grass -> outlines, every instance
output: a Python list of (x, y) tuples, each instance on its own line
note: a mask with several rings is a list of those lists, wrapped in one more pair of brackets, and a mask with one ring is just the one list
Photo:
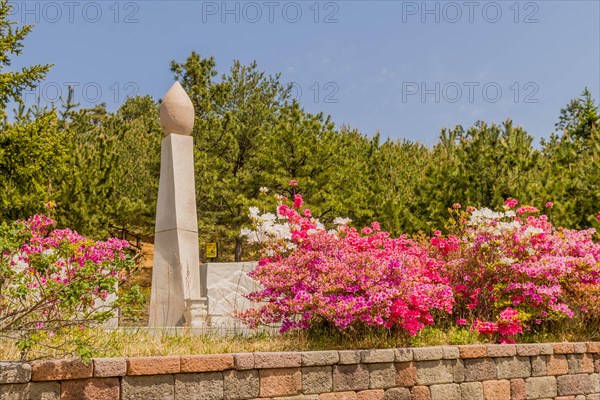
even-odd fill
[[(72, 332), (53, 339), (50, 345), (58, 348), (39, 347), (28, 354), (27, 359), (50, 358), (61, 358), (74, 347), (76, 341), (94, 344), (89, 357), (158, 356), (173, 355), (208, 354), (263, 351), (270, 352), (287, 351), (386, 348), (444, 344), (453, 338), (451, 333), (443, 333), (438, 330), (427, 330), (419, 335), (420, 340), (410, 340), (403, 336), (394, 337), (388, 334), (371, 332), (356, 336), (327, 334), (323, 333), (309, 334), (305, 332), (292, 334), (262, 333), (250, 335), (219, 336), (215, 334), (195, 335), (184, 331), (177, 334), (153, 333), (145, 329), (124, 329), (108, 331), (100, 329), (92, 329), (85, 332)], [(14, 342), (9, 340), (2, 340), (0, 344), (0, 360), (20, 360), (20, 353)], [(474, 338), (465, 335), (460, 344), (472, 342)]]
[[(27, 354), (27, 359), (53, 358), (63, 358), (75, 353), (76, 346), (83, 343), (89, 345), (91, 349), (84, 357), (162, 356), (171, 355), (208, 354), (262, 351), (270, 352), (287, 351), (362, 349), (408, 347), (485, 343), (486, 339), (465, 328), (453, 326), (447, 329), (427, 327), (414, 337), (382, 330), (366, 330), (359, 332), (342, 333), (328, 329), (285, 334), (263, 332), (250, 335), (221, 336), (214, 334), (194, 335), (184, 330), (177, 334), (153, 333), (143, 328), (128, 328), (116, 330), (91, 329), (84, 331), (77, 329), (53, 338), (47, 342), (49, 346), (35, 348)], [(592, 341), (600, 340), (599, 331), (585, 324), (570, 325), (563, 322), (543, 332), (529, 333), (520, 338), (521, 342)], [(14, 341), (0, 338), (0, 360), (17, 360), (22, 358)]]

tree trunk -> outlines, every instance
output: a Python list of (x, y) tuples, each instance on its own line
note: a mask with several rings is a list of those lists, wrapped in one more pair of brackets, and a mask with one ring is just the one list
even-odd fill
[(237, 237), (235, 242), (234, 257), (235, 262), (241, 262), (242, 260), (242, 239), (241, 237)]
[[(243, 238), (238, 235), (235, 240), (234, 259), (235, 262), (241, 262), (242, 258), (242, 250)], [(237, 207), (237, 215), (238, 219), (243, 213), (243, 209), (244, 211), (242, 204), (238, 204)], [(236, 226), (237, 233), (238, 232), (240, 231), (240, 226)]]

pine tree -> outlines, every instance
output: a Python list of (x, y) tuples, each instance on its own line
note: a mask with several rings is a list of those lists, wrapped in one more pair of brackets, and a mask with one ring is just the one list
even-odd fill
[(57, 217), (61, 225), (72, 227), (87, 235), (104, 237), (111, 233), (111, 226), (122, 228), (144, 235), (152, 235), (154, 221), (159, 174), (160, 156), (160, 141), (163, 135), (158, 121), (158, 105), (150, 96), (129, 98), (116, 113), (108, 112), (103, 105), (85, 109), (70, 108), (62, 112), (63, 117), (60, 122), (61, 131), (68, 134), (69, 158), (65, 162), (65, 172), (60, 181), (60, 196), (58, 200)]
[(32, 31), (32, 25), (27, 25), (20, 27), (16, 27), (17, 23), (8, 19), (11, 13), (12, 6), (8, 0), (0, 0), (0, 113), (5, 116), (5, 111), (7, 103), (12, 100), (20, 101), (22, 91), (26, 89), (34, 89), (41, 80), (44, 79), (47, 73), (50, 69), (52, 65), (35, 65), (23, 68), (19, 71), (7, 71), (6, 68), (11, 66), (11, 56), (21, 54), (25, 37)]
[[(23, 90), (27, 88), (33, 89), (50, 69), (50, 65), (36, 65), (23, 68), (19, 71), (6, 70), (11, 64), (11, 56), (21, 54), (24, 39), (31, 30), (31, 26), (15, 27), (16, 22), (9, 20), (11, 5), (8, 1), (0, 1), (0, 163), (0, 220), (11, 220), (24, 217), (44, 210), (44, 204), (55, 199), (57, 188), (58, 177), (61, 173), (67, 154), (65, 142), (68, 140), (57, 130), (57, 118), (53, 111), (41, 107), (27, 108), (20, 97)], [(8, 123), (6, 111), (7, 103), (13, 99), (18, 105), (14, 123)]]
[(395, 235), (408, 232), (412, 233), (426, 229), (427, 216), (420, 207), (420, 203), (417, 194), (425, 179), (425, 170), (431, 161), (431, 150), (419, 143), (413, 143), (407, 140), (388, 140), (381, 145), (377, 146), (371, 158), (372, 171), (370, 192), (373, 197), (371, 203), (376, 215), (376, 219), (381, 222), (381, 226)]
[[(298, 192), (302, 194), (306, 205), (312, 210), (312, 214), (323, 221), (330, 220), (340, 215), (353, 217), (353, 211), (364, 209), (364, 204), (357, 200), (357, 195), (364, 194), (358, 181), (362, 167), (367, 164), (359, 161), (361, 150), (357, 141), (362, 140), (357, 136), (345, 135), (337, 131), (330, 118), (320, 114), (305, 113), (298, 102), (294, 101), (283, 105), (278, 111), (273, 129), (267, 139), (265, 149), (260, 158), (260, 166), (259, 183), (278, 193), (286, 195), (291, 198)], [(299, 180), (299, 185), (293, 188), (287, 184), (292, 180)]]
[(59, 178), (62, 174), (68, 155), (66, 143), (68, 140), (65, 135), (57, 130), (57, 117), (52, 113), (47, 113), (34, 121), (18, 121), (14, 123), (5, 125), (0, 134), (0, 189), (0, 220), (13, 220), (23, 218), (39, 212), (43, 212), (45, 203), (55, 201), (58, 195)]
[(195, 140), (196, 176), (199, 228), (201, 241), (219, 241), (226, 252), (233, 253), (236, 261), (241, 260), (243, 240), (239, 235), (240, 228), (248, 222), (247, 211), (250, 202), (258, 193), (260, 185), (254, 177), (258, 174), (257, 161), (258, 155), (264, 151), (265, 141), (272, 128), (275, 115), (282, 101), (286, 96), (286, 89), (279, 81), (279, 76), (269, 76), (258, 70), (256, 63), (245, 66), (235, 61), (228, 74), (224, 74), (219, 82), (212, 82), (217, 74), (213, 58), (205, 59), (194, 52), (182, 63), (173, 62), (171, 68), (190, 96), (196, 111), (196, 122), (193, 134)]
[(557, 129), (561, 131), (566, 135), (575, 139), (585, 140), (589, 138), (592, 132), (600, 123), (600, 116), (598, 108), (587, 86), (583, 91), (579, 98), (573, 99), (565, 108), (561, 109), (559, 120), (555, 125)]
[(561, 109), (559, 120), (556, 126), (561, 132), (552, 135), (549, 140), (542, 141), (543, 153), (542, 164), (540, 168), (540, 196), (555, 203), (552, 213), (554, 223), (571, 228), (584, 228), (592, 226), (594, 221), (594, 216), (598, 214), (600, 198), (599, 188), (600, 160), (600, 114), (589, 90), (585, 88), (580, 97), (570, 101), (566, 107)]
[(438, 227), (442, 227), (447, 214), (447, 210), (454, 203), (479, 207), (495, 207), (501, 205), (506, 198), (513, 197), (527, 203), (533, 200), (530, 187), (536, 176), (539, 154), (532, 146), (533, 138), (520, 127), (515, 127), (510, 119), (501, 125), (489, 124), (480, 121), (466, 131), (460, 126), (450, 130), (446, 129), (442, 130), (439, 141), (434, 147), (431, 161), (426, 169), (427, 178), (419, 194), (422, 208), (427, 210), (432, 222)]

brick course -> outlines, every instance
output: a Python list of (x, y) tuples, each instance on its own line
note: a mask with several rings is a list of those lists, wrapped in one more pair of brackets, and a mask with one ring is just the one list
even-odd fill
[(0, 385), (0, 399), (5, 400), (22, 400), (26, 399), (37, 400), (60, 400), (60, 384), (57, 382), (30, 382), (27, 383)]
[(565, 355), (551, 355), (547, 357), (547, 375), (561, 375), (569, 373), (569, 368), (567, 360)]
[(348, 391), (348, 392), (326, 393), (320, 394), (319, 396), (319, 400), (357, 400), (357, 393), (353, 391)]
[(174, 375), (175, 393), (175, 400), (218, 400), (223, 399), (224, 380), (222, 372), (207, 372), (205, 373), (200, 373), (178, 374)]
[(565, 342), (566, 343), (555, 343), (553, 344), (553, 348), (554, 354), (566, 354), (573, 353), (574, 351), (574, 344)]
[(151, 375), (149, 376), (126, 376), (122, 378), (121, 385), (121, 400), (174, 400), (175, 388), (173, 375)]
[(221, 371), (234, 368), (234, 359), (232, 355), (224, 354), (219, 355), (204, 355), (182, 356), (180, 358), (180, 372), (184, 373), (197, 372), (206, 372)]
[(369, 389), (384, 389), (391, 388), (396, 386), (396, 370), (394, 364), (390, 362), (391, 363), (386, 363), (368, 364), (369, 378)]
[(10, 362), (0, 362), (0, 383), (25, 383), (31, 381), (32, 370), (31, 365), (26, 363)]
[(224, 381), (224, 400), (239, 400), (259, 397), (259, 376), (257, 370), (244, 370), (240, 371), (234, 370), (230, 370), (223, 373)]
[(526, 399), (540, 399), (553, 397), (557, 396), (557, 389), (556, 378), (552, 376), (553, 377), (533, 377), (525, 379), (526, 391)]
[(342, 351), (338, 351), (339, 357), (339, 364), (356, 364), (360, 363), (360, 359), (361, 357), (359, 352), (355, 350), (340, 350)]
[(280, 353), (255, 353), (254, 358), (255, 368), (260, 369), (285, 368), (300, 367), (302, 358), (301, 353), (287, 353), (284, 352)]
[(279, 368), (277, 369), (263, 369), (259, 370), (260, 386), (260, 397), (275, 397), (290, 396), (300, 394), (302, 387), (302, 378), (300, 368)]
[(73, 379), (91, 378), (93, 375), (93, 362), (85, 363), (80, 360), (58, 360), (56, 361), (45, 361), (35, 362), (31, 364), (32, 372), (31, 381), (53, 381)]
[(338, 363), (340, 358), (338, 351), (312, 351), (301, 353), (301, 360), (302, 366), (314, 366), (333, 365)]
[(124, 358), (98, 358), (93, 360), (94, 370), (94, 377), (114, 377), (125, 376), (127, 372), (127, 360)]
[(132, 357), (127, 359), (127, 375), (158, 375), (178, 373), (180, 372), (180, 357), (176, 356), (169, 356), (167, 357)]
[(442, 347), (425, 347), (421, 348), (417, 348), (413, 349), (413, 359), (416, 361), (426, 361), (439, 360), (443, 358), (444, 353)]
[(361, 351), (361, 363), (387, 363), (395, 361), (395, 354), (393, 349), (383, 349), (381, 350), (365, 350)]
[(461, 384), (460, 384), (462, 400), (484, 400), (483, 384), (480, 382), (466, 382)]
[(42, 361), (27, 363), (0, 362), (0, 400), (68, 400), (72, 399), (93, 400), (255, 400), (454, 400), (600, 400), (600, 343), (564, 343), (543, 344), (446, 346), (411, 349), (390, 349), (227, 354), (157, 357), (99, 358), (87, 363), (77, 360)]
[(333, 387), (333, 383), (332, 366), (315, 366), (313, 367), (303, 367), (301, 371), (302, 375), (302, 393), (307, 394), (315, 394), (331, 392)]
[(525, 400), (526, 398), (526, 392), (525, 381), (522, 379), (512, 379), (510, 380), (511, 390), (511, 400)]
[(398, 348), (400, 349), (394, 349), (395, 359), (396, 362), (404, 362), (411, 361), (415, 358), (411, 349)]
[(461, 346), (458, 346), (459, 348), (461, 358), (482, 358), (487, 357), (487, 347), (484, 345), (465, 345)]
[(385, 391), (382, 389), (379, 389), (375, 390), (368, 390), (357, 392), (357, 400), (383, 400), (385, 395)]
[(496, 378), (496, 364), (492, 358), (479, 358), (475, 359), (468, 359), (464, 360), (464, 377), (465, 381), (481, 381), (488, 380)]
[(454, 383), (449, 384), (445, 384), (435, 385), (430, 386), (431, 400), (461, 400), (461, 389), (459, 385)]
[(411, 393), (409, 389), (405, 388), (393, 388), (385, 390), (384, 395), (384, 400), (411, 400)]
[(333, 390), (336, 391), (361, 390), (369, 389), (369, 373), (366, 365), (358, 364), (352, 364), (348, 365), (336, 365), (333, 369)]
[(557, 377), (558, 395), (569, 395), (588, 394), (592, 393), (592, 382), (589, 375), (585, 374), (578, 374), (574, 375), (566, 375)]
[(414, 362), (405, 362), (401, 363), (396, 363), (396, 383), (398, 386), (407, 387), (414, 386), (417, 381), (417, 374), (416, 367)]
[(529, 357), (504, 357), (495, 359), (497, 376), (500, 379), (526, 378), (531, 376), (531, 363)]
[(491, 345), (487, 345), (487, 352), (489, 357), (508, 357), (515, 356), (517, 352), (517, 345), (497, 344), (493, 344)]
[(569, 369), (569, 373), (573, 374), (586, 373), (594, 373), (594, 363), (592, 354), (568, 354), (566, 356)]
[(483, 386), (484, 400), (499, 400), (510, 399), (511, 391), (510, 381), (506, 380), (492, 380), (490, 381), (484, 381)]
[(73, 380), (69, 380), (61, 383), (61, 400), (78, 400), (82, 399), (91, 400), (111, 400), (118, 399), (120, 394), (120, 384), (118, 378), (88, 378), (90, 379)]
[(237, 370), (247, 370), (254, 369), (255, 367), (254, 357), (254, 353), (240, 353), (236, 354), (233, 354), (234, 364), (234, 368)]
[(460, 353), (458, 347), (444, 346), (443, 348), (442, 346), (443, 354), (443, 359), (456, 359), (460, 358)]
[(431, 400), (430, 390), (428, 386), (416, 386), (411, 389), (412, 400)]

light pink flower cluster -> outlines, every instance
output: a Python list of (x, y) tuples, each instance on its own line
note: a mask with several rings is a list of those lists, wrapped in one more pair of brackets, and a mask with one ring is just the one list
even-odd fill
[(263, 289), (246, 296), (261, 305), (238, 315), (251, 326), (281, 323), (281, 332), (298, 328), (307, 328), (323, 323), (329, 323), (341, 329), (363, 325), (391, 328), (398, 325), (414, 336), (423, 326), (433, 324), (432, 309), (451, 313), (453, 298), (451, 289), (443, 275), (443, 263), (429, 256), (428, 249), (405, 237), (393, 239), (375, 223), (359, 231), (341, 224), (337, 230), (328, 232), (316, 225), (309, 212), (300, 210), (302, 198), (296, 194), (293, 207), (282, 205), (278, 207), (278, 215), (288, 220), (291, 231), (291, 240), (297, 245), (291, 253), (277, 254), (260, 260), (259, 265), (250, 275), (262, 285)]
[[(116, 277), (118, 281), (126, 281), (126, 276), (119, 271), (120, 261), (126, 260), (122, 249), (129, 248), (129, 242), (111, 237), (106, 241), (93, 241), (68, 228), (51, 230), (55, 222), (46, 216), (36, 215), (24, 222), (26, 230), (30, 235), (29, 239), (23, 243), (18, 252), (18, 260), (27, 265), (25, 280), (30, 287), (36, 287), (40, 284), (50, 285), (50, 281), (63, 285), (68, 285), (71, 281), (84, 279), (92, 284), (96, 282), (98, 286), (92, 288), (89, 294), (81, 296), (81, 300), (85, 300), (89, 304), (93, 303), (94, 297), (99, 296), (102, 300), (106, 299), (108, 291), (100, 277)], [(51, 263), (43, 269), (39, 269), (40, 262)]]
[(15, 223), (13, 230), (3, 227), (2, 234), (6, 236), (9, 231), (15, 236), (5, 241), (12, 246), (2, 248), (2, 261), (11, 268), (4, 271), (0, 288), (4, 297), (0, 302), (0, 327), (3, 331), (16, 330), (26, 331), (32, 328), (53, 330), (72, 323), (81, 324), (101, 321), (109, 316), (110, 304), (104, 304), (103, 308), (98, 308), (98, 301), (105, 301), (110, 294), (116, 294), (118, 283), (126, 279), (125, 274), (133, 265), (123, 252), (129, 243), (118, 239), (110, 239), (106, 241), (94, 241), (84, 237), (69, 229), (52, 229), (55, 222), (46, 216), (36, 215), (27, 220)]

